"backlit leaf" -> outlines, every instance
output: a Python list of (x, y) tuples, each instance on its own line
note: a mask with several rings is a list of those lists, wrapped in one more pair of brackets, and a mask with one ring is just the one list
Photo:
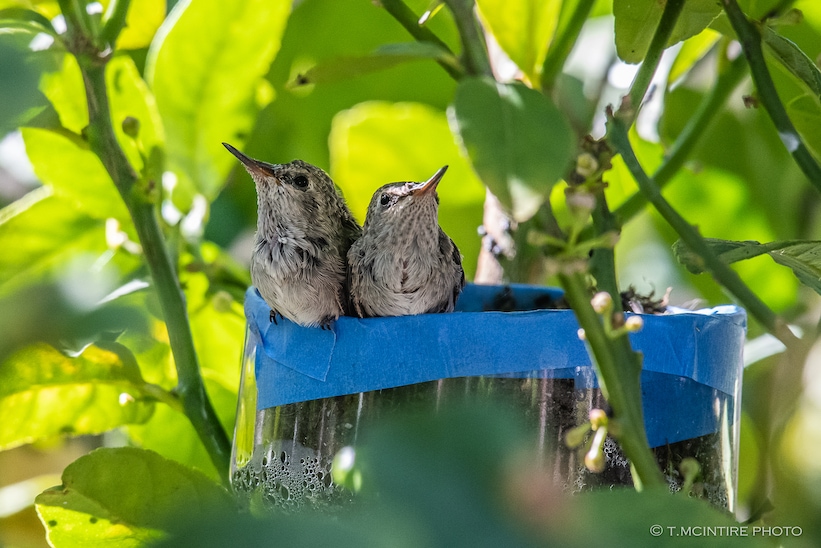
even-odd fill
[(244, 2), (223, 2), (216, 0), (180, 1), (161, 27), (150, 49), (146, 67), (147, 79), (155, 96), (166, 132), (168, 159), (175, 168), (209, 198), (216, 197), (229, 171), (237, 161), (222, 148), (221, 142), (231, 142), (238, 146), (245, 142), (252, 128), (259, 109), (255, 101), (258, 84), (268, 71), (270, 63), (279, 48), (281, 36), (291, 5), (287, 0), (255, 0)]
[(124, 424), (145, 422), (151, 415), (154, 405), (140, 400), (140, 374), (124, 364), (115, 353), (92, 346), (88, 348), (78, 358), (69, 358), (48, 345), (39, 344), (16, 352), (0, 365), (0, 433), (0, 450), (63, 434), (97, 434)]
[(37, 511), (46, 528), (51, 546), (122, 547), (143, 546), (149, 541), (162, 537), (173, 525), (186, 516), (219, 510), (230, 513), (233, 505), (231, 497), (225, 489), (194, 470), (168, 460), (153, 452), (134, 448), (123, 447), (99, 449), (78, 459), (66, 468), (62, 476), (62, 485), (42, 492), (36, 499)]
[(564, 116), (549, 99), (540, 93), (519, 83), (501, 84), (488, 79), (470, 78), (460, 82), (449, 116), (453, 132), (460, 137), (464, 148), (480, 178), (519, 222), (531, 217), (547, 197), (552, 187), (563, 175), (568, 166), (575, 147), (575, 138)]
[(558, 0), (477, 0), (477, 6), (483, 21), (489, 29), (500, 46), (510, 58), (532, 81), (537, 81), (550, 42), (556, 27), (562, 2)]
[(99, 158), (78, 139), (70, 138), (52, 131), (25, 127), (22, 131), (26, 147), (26, 151), (36, 173), (43, 183), (53, 188), (55, 195), (71, 202), (77, 208), (93, 218), (102, 219), (113, 217), (130, 224), (130, 217), (124, 203)]

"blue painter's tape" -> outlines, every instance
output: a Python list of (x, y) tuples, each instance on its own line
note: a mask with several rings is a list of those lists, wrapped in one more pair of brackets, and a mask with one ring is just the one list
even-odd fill
[[(577, 335), (578, 325), (571, 310), (534, 310), (507, 312), (483, 312), (497, 305), (502, 287), (468, 285), (460, 296), (455, 313), (383, 318), (340, 318), (327, 330), (300, 327), (285, 319), (270, 323), (270, 310), (253, 287), (246, 293), (246, 317), (258, 343), (256, 369), (259, 409), (315, 399), (377, 390), (453, 377), (482, 376), (574, 378), (577, 387), (588, 388), (597, 386), (587, 351)], [(678, 309), (667, 315), (644, 315), (644, 329), (631, 335), (632, 345), (644, 355), (642, 380), (647, 431), (652, 445), (656, 446), (717, 431), (720, 415), (728, 411), (731, 423), (740, 386), (746, 315), (739, 307), (725, 306), (693, 312)], [(535, 308), (562, 295), (559, 290), (513, 284), (502, 301), (519, 309)]]

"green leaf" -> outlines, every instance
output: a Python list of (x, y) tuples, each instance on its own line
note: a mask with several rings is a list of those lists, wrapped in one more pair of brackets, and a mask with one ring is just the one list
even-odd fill
[(788, 114), (793, 123), (800, 134), (805, 144), (814, 155), (817, 161), (821, 161), (821, 99), (817, 96), (809, 94), (803, 94), (789, 101), (786, 106)]
[(575, 138), (566, 119), (550, 100), (540, 93), (519, 83), (503, 84), (487, 79), (470, 78), (460, 82), (449, 116), (453, 133), (460, 137), (464, 148), (480, 178), (512, 214), (517, 221), (524, 221), (531, 217), (548, 196), (552, 187), (563, 175), (568, 166), (575, 148)]
[(67, 54), (62, 56), (62, 62), (58, 70), (43, 75), (40, 84), (40, 88), (44, 95), (48, 98), (58, 115), (62, 126), (68, 130), (79, 135), (89, 123), (88, 111), (82, 75), (75, 57)]
[(28, 111), (45, 105), (45, 100), (37, 90), (40, 73), (43, 67), (32, 61), (42, 57), (28, 50), (27, 45), (36, 34), (36, 29), (26, 29), (19, 32), (4, 27), (4, 22), (0, 20), (0, 135), (4, 135), (15, 127), (21, 120), (25, 118)]
[(46, 529), (51, 546), (118, 547), (144, 546), (148, 542), (162, 537), (177, 522), (186, 516), (215, 511), (230, 512), (234, 504), (227, 491), (201, 474), (146, 450), (125, 447), (99, 449), (73, 462), (63, 472), (62, 485), (45, 491), (36, 498), (37, 511)]
[(697, 35), (685, 40), (675, 59), (668, 75), (668, 86), (674, 85), (694, 67), (696, 63), (706, 55), (713, 47), (717, 43), (721, 36), (717, 31), (708, 28)]
[[(705, 239), (705, 241), (721, 260), (729, 264), (764, 254), (768, 254), (778, 264), (789, 267), (803, 284), (821, 294), (821, 241), (794, 241), (772, 242), (765, 244), (753, 241), (740, 242), (727, 240), (713, 239)], [(704, 271), (703, 264), (700, 258), (687, 248), (685, 244), (679, 240), (673, 246), (677, 259), (690, 271), (697, 274)]]
[(141, 401), (139, 372), (125, 365), (115, 353), (91, 346), (75, 359), (67, 357), (48, 345), (39, 344), (16, 352), (0, 365), (0, 433), (0, 450), (63, 434), (98, 434), (124, 424), (145, 422), (151, 415), (154, 404)]
[(508, 56), (528, 77), (533, 82), (537, 83), (549, 44), (556, 29), (562, 2), (558, 0), (477, 0), (477, 5), (481, 18), (500, 46)]
[(795, 243), (778, 250), (770, 251), (769, 254), (775, 262), (792, 269), (798, 279), (805, 285), (811, 288), (821, 295), (821, 241), (809, 241)]
[(119, 36), (116, 43), (116, 50), (130, 50), (148, 47), (166, 15), (166, 0), (131, 0), (126, 18), (126, 24)]
[(168, 158), (172, 167), (210, 199), (215, 197), (236, 160), (220, 145), (225, 141), (240, 145), (245, 142), (254, 124), (259, 107), (255, 102), (257, 90), (278, 49), (291, 4), (288, 0), (253, 0), (245, 2), (222, 2), (218, 0), (179, 2), (161, 27), (150, 49), (146, 66), (147, 79), (155, 96), (166, 132)]
[[(137, 173), (144, 169), (145, 159), (154, 147), (162, 148), (164, 140), (162, 125), (155, 101), (131, 57), (124, 55), (113, 57), (106, 69), (106, 80), (109, 93), (112, 124), (119, 143)], [(123, 130), (123, 122), (128, 116), (139, 121), (139, 129), (136, 139), (126, 135)]]
[(792, 75), (805, 85), (807, 89), (817, 97), (821, 98), (821, 71), (815, 63), (793, 42), (777, 33), (764, 24), (758, 27), (761, 31), (763, 39), (769, 50), (788, 70)]
[[(615, 22), (616, 44), (618, 56), (627, 63), (637, 63), (643, 60), (660, 20), (666, 2), (655, 0), (635, 0), (631, 1), (615, 1), (613, 7)], [(706, 28), (721, 12), (721, 4), (713, 0), (687, 0), (666, 46), (668, 47), (698, 34)]]
[(125, 205), (103, 165), (97, 156), (87, 148), (85, 143), (76, 138), (70, 138), (52, 131), (32, 128), (23, 128), (22, 132), (28, 156), (37, 175), (43, 183), (53, 188), (55, 195), (68, 201), (81, 211), (96, 219), (115, 218), (126, 224), (130, 224), (130, 217)]
[(393, 44), (385, 44), (369, 55), (339, 57), (320, 62), (308, 70), (304, 74), (300, 74), (287, 86), (294, 87), (305, 85), (330, 83), (384, 70), (407, 62), (426, 59), (439, 61), (455, 67), (459, 66), (458, 60), (449, 52), (434, 44), (421, 42), (408, 42)]
[(382, 185), (397, 180), (425, 180), (444, 165), (449, 165), (448, 172), (437, 190), (440, 197), (439, 220), (442, 227), (454, 240), (464, 257), (463, 264), (469, 278), (474, 272), (480, 244), (475, 228), (481, 224), (485, 190), (454, 142), (445, 113), (420, 103), (401, 103), (367, 102), (341, 112), (334, 117), (329, 140), (333, 178), (343, 191), (347, 202), (358, 219), (363, 222), (372, 194)]
[[(30, 283), (37, 278), (36, 273), (54, 264), (63, 262), (80, 251), (104, 251), (106, 247), (103, 221), (86, 216), (61, 199), (54, 197), (50, 187), (41, 187), (0, 211), (0, 245), (6, 251), (0, 255), (0, 285), (12, 284), (19, 285), (15, 280)], [(8, 289), (4, 287), (2, 293)]]

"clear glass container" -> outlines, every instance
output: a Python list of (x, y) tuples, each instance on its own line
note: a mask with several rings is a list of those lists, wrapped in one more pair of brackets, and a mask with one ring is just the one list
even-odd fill
[[(334, 505), (352, 498), (352, 494), (334, 483), (330, 469), (336, 453), (345, 446), (356, 447), (361, 425), (391, 412), (418, 409), (437, 410), (441, 405), (492, 398), (512, 408), (534, 435), (534, 452), (553, 466), (553, 476), (567, 493), (619, 485), (633, 485), (629, 465), (616, 442), (608, 437), (604, 449), (606, 464), (603, 473), (592, 473), (583, 466), (583, 450), (568, 448), (563, 441), (567, 431), (588, 420), (590, 409), (607, 407), (589, 363), (516, 372), (446, 378), (259, 408), (257, 377), (267, 349), (257, 330), (248, 328), (242, 363), (242, 376), (233, 448), (231, 478), (235, 491), (248, 501), (255, 499), (264, 506), (287, 511), (307, 507)], [(678, 469), (682, 458), (694, 457), (702, 469), (693, 491), (718, 507), (734, 511), (737, 480), (740, 372), (741, 354), (738, 340), (724, 346), (712, 339), (701, 346), (715, 346), (710, 351), (727, 353), (715, 363), (730, 370), (722, 381), (733, 388), (721, 390), (687, 377), (652, 370), (652, 360), (668, 359), (645, 348), (645, 370), (642, 375), (645, 421), (653, 450), (672, 490), (680, 490), (683, 479)], [(651, 333), (642, 340), (655, 349), (660, 338), (669, 337), (667, 330), (657, 336)], [(737, 339), (739, 329), (731, 331)], [(521, 363), (510, 368), (521, 369)]]

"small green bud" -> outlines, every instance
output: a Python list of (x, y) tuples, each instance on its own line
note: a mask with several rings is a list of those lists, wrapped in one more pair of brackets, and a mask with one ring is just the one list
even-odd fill
[(577, 335), (580, 340), (585, 341), (586, 339), (586, 334), (584, 329), (582, 328), (581, 328), (577, 331)]
[(587, 179), (594, 175), (599, 168), (599, 162), (593, 155), (588, 152), (584, 152), (577, 157), (576, 166), (576, 172), (583, 177)]
[(139, 133), (140, 129), (140, 124), (139, 120), (131, 116), (127, 116), (122, 123), (122, 129), (125, 134), (132, 138), (136, 139)]
[(604, 455), (603, 448), (607, 433), (607, 427), (600, 427), (596, 432), (590, 448), (585, 455), (584, 460), (585, 465), (591, 472), (598, 473), (603, 472), (606, 464)]

